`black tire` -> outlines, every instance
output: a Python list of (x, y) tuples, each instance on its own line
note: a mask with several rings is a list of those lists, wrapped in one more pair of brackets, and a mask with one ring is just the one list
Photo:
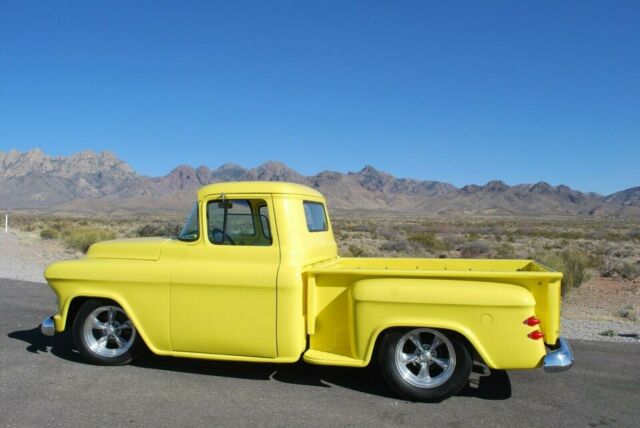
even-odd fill
[[(420, 328), (414, 329), (393, 329), (386, 332), (382, 339), (379, 355), (379, 363), (382, 374), (389, 386), (400, 396), (411, 401), (430, 402), (437, 402), (456, 394), (468, 383), (473, 363), (471, 354), (465, 339), (457, 333), (451, 331)], [(427, 351), (420, 351), (417, 346), (414, 353), (403, 351), (407, 345), (406, 336), (417, 333), (427, 338), (437, 336), (447, 338), (440, 346), (445, 349), (435, 348), (450, 359), (440, 358), (438, 362), (447, 367), (452, 366), (453, 368), (446, 370), (440, 366), (436, 367), (431, 359), (431, 354), (427, 355)], [(421, 381), (426, 378), (419, 378), (420, 367), (427, 363), (427, 374), (431, 371), (442, 374), (439, 385), (434, 377), (433, 379), (434, 385), (428, 385), (418, 386), (411, 383), (408, 378), (414, 382)], [(407, 355), (411, 357), (427, 359), (416, 362), (400, 363)], [(419, 372), (415, 375), (412, 370), (412, 365), (416, 366), (415, 370)], [(449, 350), (454, 354), (452, 361)], [(398, 346), (402, 346), (399, 351)], [(433, 381), (427, 377), (428, 381)]]
[[(92, 364), (112, 366), (130, 364), (144, 349), (144, 344), (132, 323), (120, 306), (110, 301), (98, 300), (88, 300), (80, 307), (73, 324), (73, 337), (76, 347), (86, 360)], [(99, 322), (102, 315), (105, 325), (115, 332), (109, 336), (106, 329), (92, 328), (90, 333), (87, 332), (88, 324), (96, 318)], [(109, 307), (115, 314), (113, 320), (109, 321)], [(99, 344), (102, 336), (108, 337), (104, 346)], [(116, 333), (119, 333), (118, 337), (119, 343), (115, 340)], [(102, 310), (107, 313), (105, 320)], [(130, 328), (124, 325), (129, 321)], [(122, 326), (121, 330), (117, 329), (117, 325)], [(120, 342), (127, 345), (119, 346)], [(93, 335), (93, 341), (89, 335)]]

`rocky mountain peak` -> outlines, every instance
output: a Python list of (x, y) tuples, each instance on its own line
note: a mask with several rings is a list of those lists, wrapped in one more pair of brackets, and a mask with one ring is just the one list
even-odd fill
[(466, 185), (461, 188), (461, 191), (468, 194), (471, 194), (479, 192), (483, 189), (481, 186), (473, 184), (469, 185)]
[(55, 168), (53, 160), (39, 149), (33, 149), (23, 153), (16, 150), (12, 150), (6, 154), (0, 152), (0, 177), (10, 178), (11, 177), (19, 177), (35, 171), (39, 173), (45, 173)]
[(23, 153), (13, 150), (6, 154), (0, 153), (0, 176), (5, 178), (18, 177), (33, 174), (46, 174), (69, 178), (77, 174), (111, 174), (122, 178), (134, 176), (135, 172), (130, 166), (121, 160), (114, 154), (106, 151), (99, 154), (89, 150), (74, 154), (68, 157), (62, 157), (52, 158), (39, 149), (33, 149)]
[(37, 148), (23, 153), (15, 150), (0, 154), (0, 206), (12, 208), (48, 208), (61, 205), (75, 207), (78, 203), (92, 208), (95, 201), (105, 199), (103, 206), (115, 207), (126, 202), (131, 207), (140, 207), (140, 197), (145, 197), (145, 207), (164, 207), (169, 204), (179, 205), (180, 201), (192, 200), (195, 189), (210, 182), (251, 180), (296, 182), (313, 186), (326, 196), (332, 208), (407, 211), (415, 211), (416, 215), (461, 213), (487, 215), (501, 214), (516, 215), (542, 215), (546, 214), (640, 216), (640, 187), (625, 190), (606, 197), (597, 194), (580, 192), (563, 185), (555, 187), (545, 182), (510, 186), (499, 180), (490, 181), (483, 186), (469, 185), (460, 188), (444, 182), (397, 178), (368, 164), (358, 172), (343, 173), (328, 171), (305, 177), (281, 162), (270, 161), (249, 170), (235, 164), (224, 164), (214, 170), (203, 164), (195, 169), (188, 165), (180, 165), (163, 177), (142, 177), (113, 153), (105, 151), (98, 153), (88, 150), (66, 157), (52, 157)]
[(211, 172), (211, 181), (238, 181), (246, 174), (246, 170), (242, 167), (236, 164), (230, 163), (225, 163)]
[(529, 189), (530, 192), (542, 194), (548, 194), (553, 192), (554, 188), (549, 183), (542, 181), (541, 181), (532, 185)]
[(395, 187), (394, 192), (397, 192), (399, 186), (394, 186), (394, 182), (395, 178), (389, 174), (378, 170), (371, 165), (367, 165), (357, 173), (349, 173), (365, 188), (371, 191), (380, 191), (391, 185)]
[(506, 183), (500, 180), (491, 180), (484, 186), (483, 187), (484, 190), (491, 192), (503, 192), (510, 188), (509, 187)]
[(379, 174), (379, 171), (374, 167), (370, 165), (365, 165), (358, 173), (362, 175), (375, 175)]
[(305, 177), (304, 177), (283, 163), (276, 161), (269, 161), (261, 165), (246, 172), (247, 177), (252, 180), (267, 181), (279, 181), (306, 182)]

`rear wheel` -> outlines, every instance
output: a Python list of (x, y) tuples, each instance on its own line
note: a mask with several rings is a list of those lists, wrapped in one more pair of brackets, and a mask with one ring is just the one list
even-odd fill
[(82, 305), (75, 319), (73, 327), (74, 340), (77, 348), (84, 357), (91, 363), (102, 365), (122, 365), (130, 363), (142, 351), (142, 342), (133, 323), (121, 307), (115, 304), (98, 300), (89, 300)]
[(427, 328), (417, 328), (409, 330), (394, 329), (386, 333), (383, 339), (379, 356), (382, 373), (390, 387), (404, 398), (417, 401), (437, 401), (458, 393), (467, 384), (472, 367), (472, 358), (463, 338), (456, 333)]

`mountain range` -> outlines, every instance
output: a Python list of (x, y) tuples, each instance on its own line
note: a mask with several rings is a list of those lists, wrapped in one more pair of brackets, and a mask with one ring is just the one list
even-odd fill
[(630, 188), (607, 196), (574, 190), (565, 185), (553, 186), (545, 182), (510, 186), (496, 179), (483, 185), (468, 185), (460, 188), (445, 182), (398, 178), (367, 165), (358, 172), (345, 173), (325, 171), (312, 176), (303, 176), (282, 163), (271, 161), (250, 169), (230, 163), (214, 168), (180, 165), (164, 176), (152, 177), (141, 175), (114, 154), (106, 151), (99, 153), (85, 151), (66, 157), (51, 157), (37, 148), (26, 152), (12, 151), (0, 154), (0, 209), (41, 209), (53, 212), (98, 212), (102, 213), (159, 211), (166, 212), (185, 211), (195, 196), (195, 190), (203, 185), (214, 182), (248, 180), (297, 182), (316, 188), (326, 196), (332, 209), (413, 212), (428, 215), (569, 216), (593, 216), (640, 217), (640, 187)]

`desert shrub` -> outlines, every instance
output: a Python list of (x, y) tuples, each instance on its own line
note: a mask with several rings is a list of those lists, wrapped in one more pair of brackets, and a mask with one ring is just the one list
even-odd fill
[(495, 250), (495, 254), (496, 258), (505, 259), (512, 259), (516, 257), (515, 250), (514, 246), (508, 242), (502, 242)]
[(360, 257), (363, 256), (365, 252), (363, 248), (357, 245), (353, 244), (354, 245), (350, 245), (348, 249), (352, 256), (356, 257)]
[(613, 255), (618, 258), (623, 258), (630, 257), (632, 254), (632, 250), (631, 252), (628, 248), (622, 247), (618, 247), (613, 251)]
[(115, 238), (115, 234), (111, 231), (99, 228), (87, 226), (82, 226), (73, 228), (66, 231), (63, 237), (64, 242), (70, 247), (79, 251), (86, 252), (92, 244), (101, 241), (113, 239)]
[(640, 268), (637, 266), (629, 262), (623, 262), (618, 264), (615, 268), (615, 272), (621, 277), (625, 279), (632, 280), (640, 276)]
[(562, 238), (572, 240), (582, 239), (585, 235), (581, 232), (577, 231), (561, 231), (556, 233), (557, 238)]
[(466, 239), (468, 241), (472, 242), (477, 241), (480, 237), (480, 236), (477, 232), (473, 231), (475, 232), (468, 233)]
[(382, 239), (389, 240), (395, 240), (398, 236), (399, 235), (397, 231), (392, 228), (382, 228), (377, 231), (377, 236)]
[(54, 221), (51, 227), (59, 232), (62, 232), (68, 228), (70, 224), (68, 220), (57, 219), (59, 220)]
[(380, 245), (379, 249), (382, 251), (388, 251), (408, 253), (410, 250), (410, 246), (406, 240), (390, 240)]
[(345, 233), (341, 231), (335, 231), (334, 229), (334, 235), (336, 240), (340, 241), (346, 239), (346, 237), (347, 237)]
[(633, 241), (640, 241), (640, 231), (629, 231), (627, 235), (628, 238)]
[(442, 236), (441, 240), (445, 249), (449, 250), (455, 248), (459, 247), (459, 246), (464, 244), (464, 242), (461, 236), (457, 236), (449, 233)]
[(410, 235), (408, 238), (409, 241), (417, 244), (427, 250), (432, 251), (444, 250), (445, 246), (443, 242), (432, 232), (423, 232)]
[(584, 282), (588, 281), (589, 277), (587, 270), (588, 263), (588, 259), (584, 252), (573, 248), (562, 251), (561, 255), (563, 266), (563, 278), (562, 282), (563, 294), (566, 294), (568, 288), (577, 288)]
[(464, 244), (460, 250), (462, 258), (476, 258), (486, 254), (491, 250), (488, 245), (482, 242), (469, 242), (471, 243)]
[(179, 227), (180, 226), (175, 224), (169, 223), (148, 223), (136, 229), (136, 235), (140, 237), (152, 237), (156, 236), (165, 237), (172, 237), (177, 235)]
[(589, 280), (589, 275), (587, 270), (588, 264), (588, 257), (583, 251), (573, 248), (568, 248), (559, 252), (550, 252), (544, 253), (539, 250), (534, 253), (531, 258), (550, 268), (563, 273), (561, 288), (562, 295), (566, 295), (570, 289), (579, 287), (583, 283)]
[(47, 240), (52, 239), (57, 239), (59, 236), (59, 232), (54, 229), (50, 228), (44, 228), (40, 233), (40, 237)]
[(374, 233), (376, 229), (376, 228), (372, 221), (368, 221), (358, 224), (354, 225), (350, 227), (350, 230), (355, 232)]
[(531, 259), (543, 264), (545, 266), (554, 270), (561, 272), (564, 270), (564, 264), (562, 258), (558, 252), (548, 252), (544, 253), (539, 250), (530, 255)]
[(628, 305), (619, 311), (619, 316), (625, 318), (629, 319), (631, 321), (638, 321), (640, 318), (640, 305)]
[(615, 272), (616, 264), (614, 258), (608, 255), (602, 255), (592, 262), (595, 266), (599, 274), (603, 277), (612, 277)]
[(606, 232), (604, 235), (603, 239), (607, 241), (618, 241), (625, 240), (625, 236), (619, 233), (615, 232)]
[(22, 230), (26, 231), (27, 232), (33, 232), (36, 228), (35, 224), (30, 222), (28, 223), (27, 223), (22, 226)]

